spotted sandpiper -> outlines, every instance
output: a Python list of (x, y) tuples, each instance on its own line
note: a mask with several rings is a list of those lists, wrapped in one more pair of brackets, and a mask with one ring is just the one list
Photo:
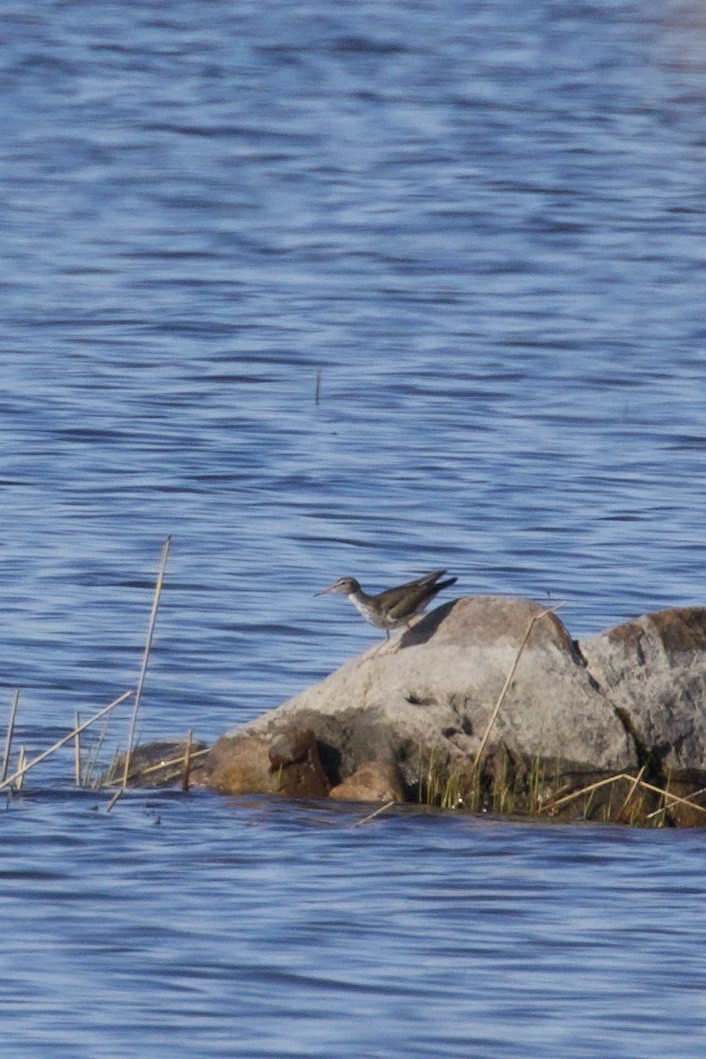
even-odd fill
[(367, 622), (385, 631), (386, 640), (389, 640), (389, 630), (404, 625), (410, 628), (410, 619), (421, 613), (437, 593), (455, 583), (458, 578), (452, 577), (442, 581), (438, 580), (448, 571), (442, 569), (424, 575), (403, 585), (391, 588), (376, 595), (368, 595), (355, 578), (348, 576), (340, 577), (329, 587), (316, 593), (318, 595), (335, 592), (346, 595)]

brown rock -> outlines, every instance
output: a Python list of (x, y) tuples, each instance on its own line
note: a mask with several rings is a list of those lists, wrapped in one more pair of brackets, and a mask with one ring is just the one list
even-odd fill
[(303, 761), (312, 753), (318, 754), (315, 737), (311, 729), (289, 729), (276, 734), (269, 747), (268, 753), (272, 768), (279, 768)]
[(330, 791), (330, 797), (339, 800), (386, 803), (392, 801), (401, 802), (405, 800), (403, 788), (398, 772), (394, 765), (383, 762), (375, 761), (363, 764), (347, 779)]
[(204, 764), (199, 781), (211, 789), (228, 794), (263, 793), (279, 793), (294, 797), (311, 798), (322, 798), (328, 795), (330, 784), (320, 760), (314, 731), (290, 727), (273, 735), (238, 735), (221, 737), (213, 746)]
[(269, 755), (272, 770), (277, 779), (277, 792), (293, 797), (318, 799), (328, 797), (330, 784), (321, 763), (316, 737), (311, 729), (300, 729), (277, 735), (270, 746)]
[(217, 740), (206, 759), (201, 776), (201, 781), (210, 788), (221, 793), (230, 794), (258, 793), (275, 793), (275, 784), (269, 754), (269, 740), (262, 736), (223, 736)]

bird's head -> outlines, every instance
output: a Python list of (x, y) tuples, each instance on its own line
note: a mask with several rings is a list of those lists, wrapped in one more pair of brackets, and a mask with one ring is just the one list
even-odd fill
[(316, 596), (329, 593), (338, 593), (346, 595), (361, 591), (361, 586), (355, 578), (348, 576), (344, 576), (339, 578), (330, 586), (315, 593)]

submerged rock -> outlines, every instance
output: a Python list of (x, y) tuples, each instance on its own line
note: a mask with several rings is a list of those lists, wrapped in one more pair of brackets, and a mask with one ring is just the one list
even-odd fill
[[(130, 756), (130, 765), (128, 777), (128, 787), (153, 788), (174, 786), (183, 781), (188, 759), (189, 777), (194, 777), (201, 767), (199, 763), (208, 747), (206, 743), (192, 738), (188, 750), (185, 740), (159, 740), (135, 747)], [(125, 763), (125, 754), (119, 754), (101, 778), (100, 786), (109, 786), (118, 784), (122, 781)]]

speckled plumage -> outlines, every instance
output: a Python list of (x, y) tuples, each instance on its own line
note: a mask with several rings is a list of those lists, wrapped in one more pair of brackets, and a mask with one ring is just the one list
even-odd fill
[(335, 593), (346, 595), (366, 621), (375, 626), (384, 630), (389, 640), (389, 630), (404, 625), (408, 626), (411, 619), (422, 612), (437, 593), (455, 583), (458, 578), (452, 577), (443, 581), (439, 580), (447, 571), (442, 569), (431, 572), (399, 586), (388, 589), (376, 595), (368, 595), (355, 578), (348, 576), (340, 577), (332, 585), (316, 594)]

